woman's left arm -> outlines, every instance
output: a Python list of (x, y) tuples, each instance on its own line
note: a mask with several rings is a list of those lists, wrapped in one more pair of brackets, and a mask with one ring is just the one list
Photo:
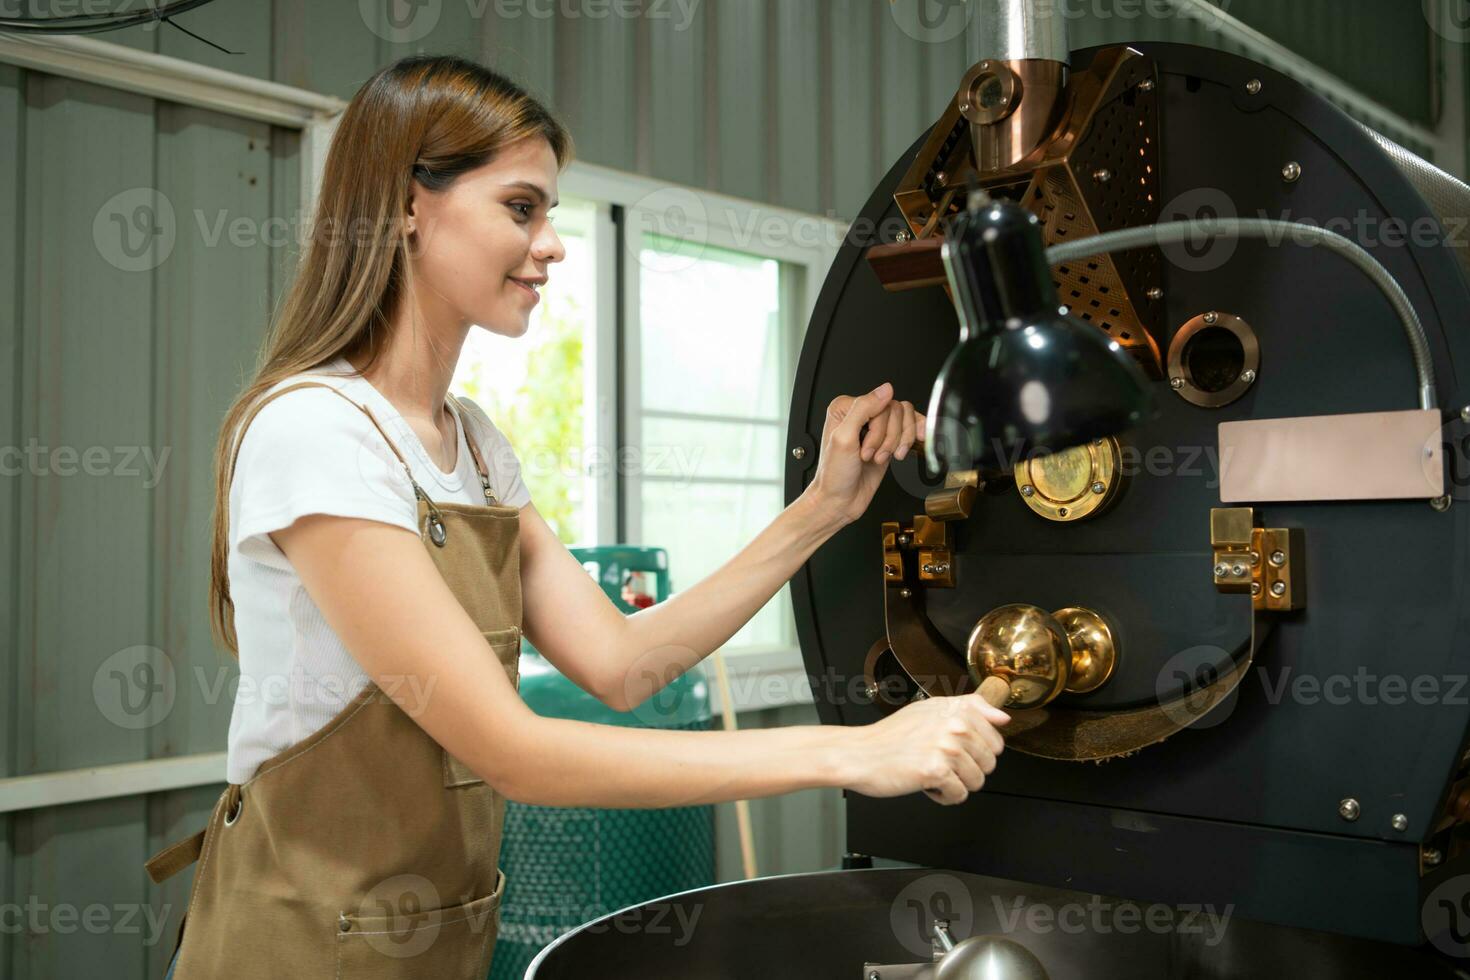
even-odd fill
[(925, 419), (909, 401), (894, 402), (891, 384), (887, 383), (861, 397), (840, 396), (828, 406), (816, 473), (805, 491), (742, 550), (704, 579), (660, 603), (625, 616), (586, 573), (531, 504), (522, 509), (521, 549), (524, 634), (569, 679), (617, 710), (630, 710), (729, 640), (781, 588), (824, 541), (865, 512), (893, 457), (901, 460), (924, 436)]

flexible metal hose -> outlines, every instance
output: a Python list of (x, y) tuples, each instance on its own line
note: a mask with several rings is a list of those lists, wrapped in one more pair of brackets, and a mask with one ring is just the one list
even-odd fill
[(1214, 220), (1167, 222), (1149, 226), (1119, 230), (1052, 246), (1047, 251), (1047, 262), (1056, 265), (1096, 255), (1147, 247), (1179, 244), (1199, 239), (1224, 237), (1286, 240), (1298, 245), (1321, 245), (1350, 261), (1368, 276), (1388, 300), (1401, 320), (1409, 341), (1418, 382), (1420, 407), (1424, 409), (1436, 409), (1438, 400), (1434, 377), (1432, 356), (1423, 325), (1404, 291), (1386, 268), (1355, 242), (1329, 229), (1300, 223), (1265, 219), (1223, 218)]

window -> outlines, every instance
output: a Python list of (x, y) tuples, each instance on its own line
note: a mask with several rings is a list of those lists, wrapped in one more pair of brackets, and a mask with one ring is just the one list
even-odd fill
[[(474, 398), (507, 435), (517, 453), (533, 502), (566, 544), (634, 543), (667, 548), (674, 590), (686, 588), (708, 575), (749, 543), (784, 507), (785, 437), (796, 356), (812, 304), (844, 228), (826, 220), (666, 185), (578, 162), (561, 176), (555, 222), (568, 256), (554, 267), (526, 337), (512, 339), (472, 330), (454, 380), (454, 390)], [(750, 663), (799, 669), (789, 593), (783, 588), (723, 649), (757, 656)], [(673, 193), (694, 219), (659, 235), (646, 219), (654, 200)], [(775, 224), (785, 240), (751, 232)]]
[[(628, 522), (641, 543), (667, 548), (673, 589), (686, 588), (714, 571), (759, 533), (784, 507), (782, 455), (791, 384), (794, 311), (783, 307), (782, 282), (798, 273), (777, 260), (712, 246), (690, 251), (687, 243), (649, 234), (639, 246), (639, 322), (630, 347), (637, 350), (638, 388), (628, 396), (628, 443), (640, 449), (639, 465), (629, 468), (626, 487), (637, 517)], [(727, 648), (795, 646), (789, 597), (785, 588), (729, 641)]]

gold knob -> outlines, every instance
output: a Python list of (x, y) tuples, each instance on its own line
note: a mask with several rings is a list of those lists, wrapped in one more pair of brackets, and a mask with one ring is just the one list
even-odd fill
[(1118, 654), (1111, 629), (1100, 615), (1086, 608), (1070, 607), (1050, 614), (1035, 605), (1013, 604), (996, 608), (980, 619), (972, 631), (967, 646), (967, 661), (970, 673), (986, 700), (1017, 710), (1041, 707), (1065, 692), (1081, 695), (1097, 689), (1112, 676)]

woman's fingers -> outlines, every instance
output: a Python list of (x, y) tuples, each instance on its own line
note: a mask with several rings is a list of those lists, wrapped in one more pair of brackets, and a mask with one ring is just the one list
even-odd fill
[(892, 456), (902, 436), (903, 420), (903, 412), (901, 404), (891, 404), (887, 412), (887, 423), (885, 436), (874, 458), (877, 463), (886, 463)]
[(911, 402), (906, 401), (901, 403), (903, 411), (903, 427), (899, 444), (895, 453), (895, 459), (904, 459), (913, 443), (920, 437), (916, 431), (918, 415)]

